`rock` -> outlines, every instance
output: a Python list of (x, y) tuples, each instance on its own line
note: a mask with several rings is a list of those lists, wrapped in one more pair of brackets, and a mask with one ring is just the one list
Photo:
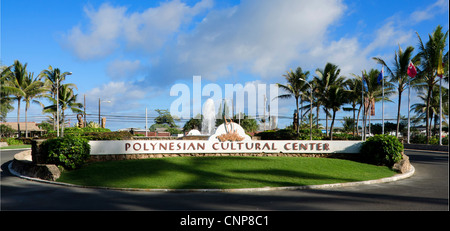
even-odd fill
[(401, 160), (393, 165), (392, 169), (393, 169), (403, 174), (411, 170), (411, 165), (409, 159), (409, 157), (403, 153), (402, 154), (402, 160)]

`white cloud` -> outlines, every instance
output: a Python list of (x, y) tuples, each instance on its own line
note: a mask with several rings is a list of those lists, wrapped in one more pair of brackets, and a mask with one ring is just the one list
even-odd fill
[(125, 82), (110, 82), (99, 87), (96, 87), (85, 93), (87, 101), (87, 104), (94, 112), (97, 108), (99, 99), (102, 101), (108, 101), (108, 103), (102, 103), (102, 108), (106, 108), (108, 110), (114, 109), (114, 111), (119, 111), (123, 112), (139, 108), (143, 108), (139, 101), (145, 98), (147, 91), (144, 89), (138, 89), (135, 85)]
[(112, 53), (119, 45), (116, 39), (121, 33), (121, 29), (123, 26), (123, 19), (126, 9), (125, 7), (114, 8), (108, 4), (103, 4), (97, 12), (87, 6), (83, 9), (90, 21), (90, 27), (87, 33), (82, 32), (80, 26), (75, 27), (65, 36), (66, 40), (65, 45), (72, 50), (77, 57), (84, 60), (103, 57)]
[(140, 60), (128, 61), (130, 60), (113, 60), (115, 61), (110, 62), (106, 68), (106, 73), (113, 79), (129, 79), (134, 77), (137, 75), (142, 73), (144, 69), (144, 66), (142, 65)]
[(162, 65), (155, 67), (151, 76), (164, 72), (166, 76), (173, 79), (180, 78), (187, 73), (187, 77), (197, 74), (205, 78), (213, 80), (219, 77), (225, 77), (241, 71), (248, 72), (268, 78), (282, 74), (291, 62), (298, 60), (303, 52), (318, 45), (326, 38), (327, 29), (342, 16), (345, 6), (339, 1), (296, 1), (242, 1), (240, 5), (228, 9), (210, 11), (203, 20), (192, 32), (178, 36), (178, 45), (167, 51), (160, 61)]
[(194, 6), (190, 7), (178, 0), (168, 2), (162, 3), (157, 7), (147, 9), (141, 13), (135, 12), (131, 14), (127, 14), (127, 7), (116, 7), (106, 3), (102, 4), (97, 11), (89, 7), (85, 7), (84, 11), (90, 22), (88, 31), (83, 32), (80, 26), (74, 27), (65, 37), (64, 45), (70, 49), (79, 58), (85, 60), (101, 58), (111, 54), (119, 47), (121, 42), (124, 42), (127, 48), (139, 52), (143, 50), (147, 52), (152, 52), (160, 48), (174, 32), (177, 32), (183, 24), (188, 23), (197, 14), (203, 10), (212, 6), (211, 0), (205, 0), (198, 3)]
[(437, 0), (435, 3), (429, 6), (424, 9), (418, 10), (411, 13), (409, 22), (410, 21), (416, 23), (434, 18), (437, 15), (448, 11), (448, 0)]

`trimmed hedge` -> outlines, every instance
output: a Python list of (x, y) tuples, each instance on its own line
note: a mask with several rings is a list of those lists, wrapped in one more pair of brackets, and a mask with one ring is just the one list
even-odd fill
[(90, 146), (87, 139), (75, 136), (64, 136), (66, 137), (50, 139), (46, 141), (42, 144), (42, 148), (44, 153), (48, 153), (47, 160), (46, 162), (50, 164), (54, 164), (58, 166), (62, 166), (64, 169), (71, 170), (80, 168), (89, 158), (90, 154)]
[(387, 135), (376, 135), (369, 138), (363, 143), (361, 150), (361, 154), (365, 162), (372, 164), (379, 165), (383, 165), (391, 167), (402, 159), (402, 154), (404, 149), (403, 145), (395, 136)]

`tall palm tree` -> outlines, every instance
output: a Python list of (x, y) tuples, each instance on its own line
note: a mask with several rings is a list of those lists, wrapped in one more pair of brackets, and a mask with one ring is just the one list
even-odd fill
[(48, 90), (44, 87), (44, 83), (37, 78), (33, 78), (33, 73), (29, 73), (24, 80), (23, 99), (25, 102), (25, 131), (26, 137), (28, 137), (27, 122), (27, 112), (30, 106), (30, 103), (34, 103), (42, 105), (39, 101), (35, 100), (35, 98), (40, 98), (44, 97), (44, 93)]
[(336, 112), (340, 110), (341, 106), (348, 102), (348, 91), (347, 91), (340, 85), (332, 85), (327, 93), (328, 95), (324, 102), (324, 106), (329, 109), (333, 110), (332, 116), (332, 120), (330, 128), (330, 139), (333, 140), (333, 130), (336, 113)]
[[(435, 86), (432, 91), (431, 104), (429, 108), (430, 119), (429, 124), (431, 125), (433, 118), (434, 120), (434, 129), (436, 133), (437, 123), (439, 119), (439, 109), (440, 105), (439, 100), (439, 87)], [(421, 100), (421, 102), (416, 103), (411, 106), (411, 111), (415, 112), (420, 120), (426, 120), (426, 109), (427, 109), (426, 105), (427, 99), (426, 94), (423, 90), (419, 92), (418, 96)], [(448, 122), (448, 89), (442, 86), (442, 90), (443, 112), (443, 122)]]
[(402, 94), (406, 88), (410, 80), (407, 74), (408, 66), (409, 65), (414, 47), (408, 46), (404, 52), (399, 45), (399, 50), (395, 52), (393, 65), (392, 69), (388, 66), (384, 60), (378, 57), (372, 57), (376, 62), (386, 67), (387, 71), (390, 76), (390, 82), (396, 84), (398, 95), (397, 123), (396, 136), (398, 137), (399, 133), (400, 121), (400, 113)]
[[(378, 83), (377, 79), (380, 72), (375, 69), (371, 69), (368, 74), (366, 70), (362, 71), (362, 76), (364, 76), (364, 107), (363, 120), (366, 121), (369, 115), (375, 115), (375, 103), (383, 100), (387, 102), (393, 102), (388, 97), (394, 93), (394, 85), (388, 82), (385, 82), (384, 87), (384, 99), (383, 97), (382, 89), (382, 85)], [(353, 74), (356, 78), (362, 79), (362, 77)]]
[(426, 88), (427, 92), (426, 111), (426, 130), (427, 142), (428, 144), (431, 134), (431, 126), (429, 122), (430, 118), (430, 110), (432, 93), (434, 85), (439, 81), (435, 74), (438, 66), (439, 58), (441, 51), (445, 54), (444, 50), (446, 46), (446, 42), (448, 35), (448, 31), (443, 34), (442, 26), (438, 25), (431, 35), (429, 35), (429, 40), (424, 44), (419, 34), (416, 31), (419, 41), (418, 47), (420, 52), (413, 58), (420, 63), (418, 74), (418, 78), (424, 82), (420, 86)]
[(317, 68), (316, 71), (317, 76), (314, 77), (314, 84), (317, 98), (315, 99), (320, 103), (317, 103), (317, 117), (319, 117), (319, 109), (320, 105), (325, 106), (324, 110), (326, 114), (326, 135), (328, 135), (328, 125), (329, 109), (331, 108), (326, 107), (324, 103), (328, 100), (330, 94), (329, 92), (332, 86), (336, 85), (337, 86), (342, 86), (346, 78), (340, 76), (340, 68), (336, 65), (331, 63), (327, 63), (323, 69)]
[[(44, 78), (45, 80), (45, 85), (49, 91), (49, 92), (54, 100), (55, 101), (57, 101), (56, 97), (57, 91), (58, 86), (61, 86), (67, 75), (71, 75), (71, 72), (63, 72), (58, 68), (54, 68), (50, 65), (47, 69), (42, 71), (39, 75), (40, 79)], [(77, 89), (76, 85), (72, 83), (68, 83), (68, 86), (73, 87)], [(54, 121), (53, 126), (56, 131), (56, 119), (54, 119)], [(52, 113), (55, 118), (56, 118), (56, 110)]]
[(17, 130), (20, 138), (21, 137), (20, 122), (19, 124), (20, 118), (20, 103), (25, 95), (24, 90), (26, 87), (26, 81), (27, 73), (26, 69), (27, 65), (25, 62), (24, 66), (19, 60), (15, 60), (13, 65), (9, 66), (4, 72), (4, 77), (6, 80), (6, 84), (2, 88), (10, 94), (14, 96), (13, 100), (17, 100), (18, 105), (17, 110)]
[(0, 121), (5, 121), (8, 112), (12, 111), (15, 108), (11, 105), (13, 100), (12, 99), (8, 91), (5, 87), (7, 83), (8, 79), (10, 75), (10, 69), (6, 66), (1, 66), (0, 69)]
[[(298, 67), (294, 73), (291, 68), (290, 73), (288, 70), (287, 74), (283, 75), (288, 83), (285, 85), (278, 83), (277, 84), (278, 87), (286, 91), (288, 93), (281, 95), (279, 95), (278, 98), (289, 98), (294, 97), (296, 101), (297, 118), (299, 118), (299, 100), (301, 97), (303, 93), (308, 87), (306, 83), (306, 79), (309, 74), (309, 71), (303, 72), (302, 68)], [(297, 125), (293, 125), (297, 127), (297, 135), (299, 132), (299, 128), (298, 123)]]
[(65, 114), (65, 110), (69, 109), (74, 113), (78, 113), (82, 112), (81, 108), (84, 106), (80, 103), (77, 103), (77, 94), (74, 94), (74, 92), (70, 84), (62, 84), (64, 85), (60, 85), (59, 92), (59, 101), (57, 105), (55, 100), (52, 100), (54, 104), (46, 107), (45, 106), (44, 110), (51, 110), (55, 111), (57, 106), (61, 107), (61, 112), (62, 125), (61, 136), (64, 136)]
[[(351, 105), (351, 108), (345, 107), (342, 109), (345, 111), (352, 111), (353, 113), (353, 126), (352, 133), (353, 131), (353, 136), (355, 136), (355, 129), (357, 134), (358, 133), (357, 129), (359, 120), (359, 115), (362, 107), (361, 98), (362, 87), (362, 82), (360, 78), (355, 77), (347, 80), (346, 81), (344, 86), (348, 93), (347, 98), (348, 96), (348, 101), (347, 103)], [(355, 113), (357, 110), (356, 108), (359, 104), (360, 106), (358, 110), (358, 117), (357, 115), (358, 120), (356, 120)]]

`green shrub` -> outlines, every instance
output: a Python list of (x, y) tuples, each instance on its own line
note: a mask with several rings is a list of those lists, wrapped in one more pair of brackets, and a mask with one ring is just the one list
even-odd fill
[[(130, 133), (126, 131), (118, 132), (109, 132), (105, 131), (103, 132), (92, 132), (72, 133), (65, 133), (65, 135), (76, 136), (84, 138), (88, 140), (124, 140), (131, 139), (133, 135)], [(56, 138), (56, 133), (50, 133), (44, 138)], [(94, 129), (96, 128), (92, 128), (90, 129)], [(100, 129), (102, 128), (98, 128), (96, 129)]]
[(8, 144), (9, 145), (21, 145), (24, 143), (20, 140), (15, 138), (7, 138), (6, 141)]
[(289, 129), (283, 129), (275, 131), (271, 130), (266, 131), (258, 133), (258, 134), (256, 135), (261, 137), (261, 140), (294, 140), (298, 139), (298, 137), (296, 131), (293, 130), (288, 128)]
[(62, 138), (49, 139), (42, 144), (43, 150), (48, 153), (47, 160), (46, 162), (48, 163), (57, 165), (69, 170), (76, 169), (80, 167), (88, 160), (90, 153), (90, 146), (87, 140), (83, 138), (74, 136), (66, 136)]
[(395, 136), (387, 135), (375, 135), (375, 136), (368, 138), (363, 144), (361, 149), (361, 153), (364, 160), (369, 163), (379, 165), (383, 165), (391, 167), (402, 159), (403, 145)]
[(133, 136), (130, 132), (126, 131), (123, 131), (119, 132), (95, 132), (85, 133), (81, 136), (89, 140), (127, 140), (132, 139), (132, 135)]

